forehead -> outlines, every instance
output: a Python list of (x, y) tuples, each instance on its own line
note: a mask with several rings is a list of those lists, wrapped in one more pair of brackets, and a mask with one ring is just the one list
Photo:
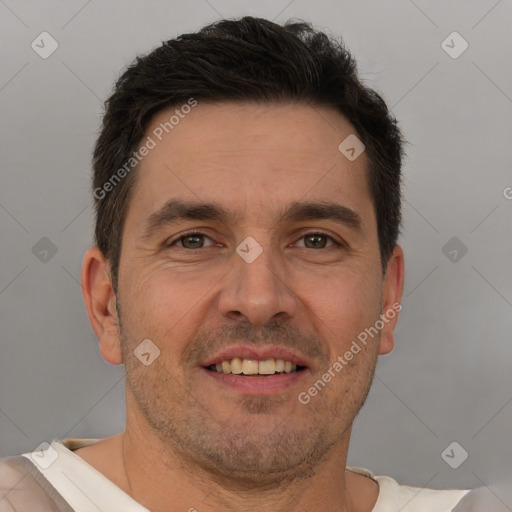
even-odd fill
[(355, 161), (349, 161), (338, 149), (339, 144), (356, 130), (345, 118), (332, 109), (297, 104), (199, 103), (194, 108), (181, 111), (179, 106), (159, 112), (152, 120), (143, 141), (151, 139), (153, 147), (139, 164), (137, 180), (130, 210), (135, 209), (138, 217), (146, 217), (166, 203), (170, 197), (179, 196), (189, 200), (229, 204), (232, 210), (259, 212), (260, 217), (271, 216), (288, 204), (303, 199), (336, 201), (359, 212), (363, 216), (373, 210), (366, 180), (367, 159), (364, 152)]

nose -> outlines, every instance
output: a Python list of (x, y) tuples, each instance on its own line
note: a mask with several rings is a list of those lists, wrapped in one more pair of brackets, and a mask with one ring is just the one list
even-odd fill
[(276, 317), (283, 319), (294, 318), (297, 307), (297, 299), (291, 288), (281, 257), (276, 257), (270, 248), (266, 248), (255, 260), (249, 263), (236, 252), (233, 257), (233, 271), (228, 273), (220, 294), (218, 305), (221, 314), (227, 318), (249, 322), (254, 325), (262, 326)]

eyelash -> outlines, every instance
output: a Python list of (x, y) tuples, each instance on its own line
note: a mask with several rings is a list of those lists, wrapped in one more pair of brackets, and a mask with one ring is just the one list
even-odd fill
[[(197, 231), (190, 231), (182, 234), (177, 238), (165, 244), (165, 248), (171, 248), (177, 243), (190, 236), (197, 235), (212, 239), (204, 233)], [(315, 235), (319, 235), (323, 236), (332, 241), (334, 245), (339, 247), (343, 247), (343, 244), (337, 241), (331, 236), (321, 231), (312, 231), (303, 233), (299, 239), (300, 240), (308, 236)], [(195, 249), (188, 249), (182, 246), (181, 248), (191, 251)], [(204, 249), (204, 247), (200, 248), (194, 250)], [(325, 250), (327, 248), (320, 248)]]

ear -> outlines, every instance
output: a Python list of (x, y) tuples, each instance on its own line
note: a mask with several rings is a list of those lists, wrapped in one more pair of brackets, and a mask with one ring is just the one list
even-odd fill
[(393, 332), (398, 320), (399, 311), (402, 309), (401, 302), (403, 292), (404, 276), (404, 256), (402, 248), (396, 245), (389, 259), (386, 270), (383, 286), (382, 308), (381, 319), (384, 325), (380, 334), (379, 355), (390, 353), (394, 347), (394, 337)]
[(120, 344), (119, 322), (116, 309), (116, 299), (110, 277), (110, 265), (101, 252), (97, 247), (91, 247), (86, 253), (83, 261), (81, 277), (82, 291), (90, 322), (93, 329), (100, 342), (100, 351), (103, 358), (108, 362), (115, 365), (122, 364), (122, 356)]

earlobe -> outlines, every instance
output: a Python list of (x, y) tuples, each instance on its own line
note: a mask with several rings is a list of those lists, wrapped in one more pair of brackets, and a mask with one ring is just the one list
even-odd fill
[(83, 261), (81, 277), (82, 291), (90, 322), (93, 329), (100, 342), (100, 351), (104, 359), (108, 362), (115, 365), (122, 364), (122, 359), (120, 343), (119, 321), (116, 308), (116, 300), (109, 273), (109, 263), (97, 247), (91, 247), (86, 253)]
[(394, 349), (394, 330), (398, 320), (399, 312), (402, 308), (401, 303), (403, 291), (404, 277), (404, 256), (402, 248), (396, 245), (388, 262), (383, 287), (382, 309), (381, 318), (383, 325), (381, 332), (379, 348), (379, 355), (389, 354)]

